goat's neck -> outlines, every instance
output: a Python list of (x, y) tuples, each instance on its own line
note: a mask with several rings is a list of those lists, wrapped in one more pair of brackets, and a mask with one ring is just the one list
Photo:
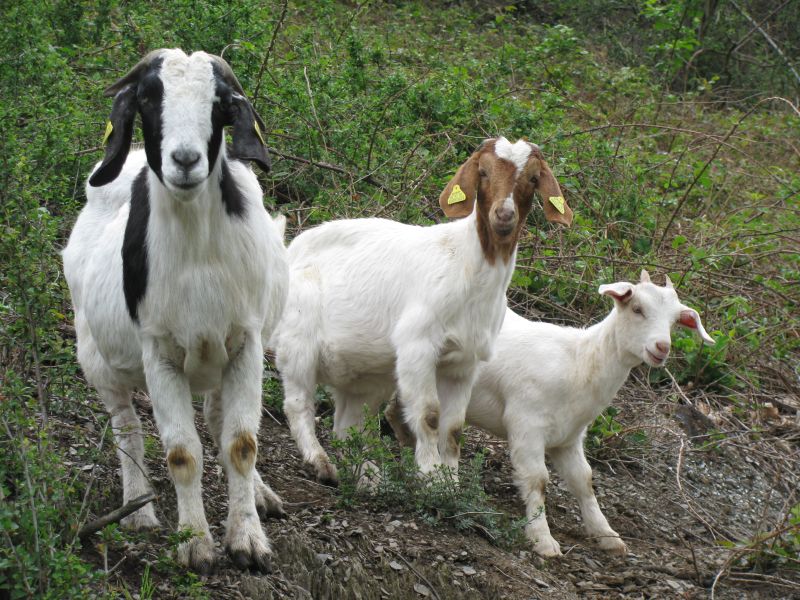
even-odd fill
[(604, 407), (610, 403), (616, 393), (626, 380), (632, 368), (642, 361), (625, 349), (620, 338), (616, 321), (618, 316), (615, 308), (605, 319), (585, 330), (576, 350), (576, 367), (584, 384), (590, 386), (593, 391), (592, 397), (602, 399)]
[(470, 216), (475, 219), (474, 225), (481, 247), (484, 258), (490, 264), (500, 262), (506, 265), (510, 264), (513, 270), (518, 240), (527, 217), (527, 212), (519, 215), (519, 219), (513, 233), (501, 241), (497, 240), (493, 234), (488, 216), (476, 204), (476, 208)]
[(219, 229), (224, 213), (220, 185), (221, 165), (225, 157), (220, 157), (213, 170), (191, 199), (183, 200), (166, 188), (152, 171), (149, 175), (151, 212), (150, 233), (159, 237), (161, 242), (173, 246), (176, 252), (187, 257), (192, 256), (218, 243), (219, 237)]
[(491, 260), (487, 255), (484, 244), (484, 239), (480, 233), (481, 228), (477, 211), (473, 211), (469, 216), (449, 224), (454, 230), (458, 230), (464, 239), (465, 257), (467, 261), (467, 272), (475, 275), (484, 274), (496, 274), (505, 279), (507, 286), (514, 269), (517, 248), (516, 239), (511, 247), (505, 260)]

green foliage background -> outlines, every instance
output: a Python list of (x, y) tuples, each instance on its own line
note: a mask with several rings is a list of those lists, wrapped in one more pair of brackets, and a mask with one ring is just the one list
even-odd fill
[[(800, 11), (796, 0), (779, 10), (767, 1), (716, 2), (655, 0), (621, 3), (607, 1), (503, 2), (178, 1), (160, 5), (140, 0), (48, 1), (17, 0), (0, 5), (0, 323), (2, 450), (0, 465), (0, 587), (15, 597), (69, 597), (101, 575), (78, 558), (75, 531), (87, 514), (87, 476), (64, 459), (65, 447), (86, 435), (80, 422), (105, 427), (75, 361), (69, 301), (58, 254), (84, 201), (84, 178), (101, 155), (100, 141), (111, 102), (101, 92), (151, 48), (175, 46), (224, 54), (268, 125), (267, 138), (275, 150), (274, 172), (262, 179), (266, 204), (289, 215), (292, 233), (328, 219), (376, 215), (421, 224), (441, 221), (436, 200), (447, 179), (483, 138), (503, 134), (512, 139), (525, 136), (542, 146), (577, 216), (571, 230), (553, 229), (535, 210), (522, 245), (510, 295), (512, 303), (531, 316), (581, 326), (601, 317), (609, 307), (594, 291), (600, 283), (636, 277), (640, 267), (671, 275), (685, 301), (699, 310), (718, 345), (709, 351), (688, 335), (676, 333), (676, 379), (713, 395), (714, 401), (742, 414), (772, 396), (797, 392), (800, 349), (798, 210), (800, 173), (797, 58), (800, 54)], [(108, 449), (77, 445), (82, 461), (109, 460)], [(747, 18), (755, 14), (783, 52), (778, 54)], [(69, 414), (75, 429), (53, 431), (51, 419)], [(649, 375), (656, 385), (666, 375), (653, 371)]]

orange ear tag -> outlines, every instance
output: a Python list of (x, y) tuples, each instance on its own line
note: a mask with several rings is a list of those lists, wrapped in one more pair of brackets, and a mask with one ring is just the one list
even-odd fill
[(565, 201), (563, 196), (557, 196), (553, 197), (549, 197), (549, 201), (556, 209), (561, 215), (565, 214)]
[(113, 126), (111, 122), (107, 121), (106, 127), (103, 138), (101, 143), (104, 147), (105, 146), (108, 140), (108, 139), (113, 131)]
[(457, 183), (453, 188), (453, 189), (446, 203), (449, 205), (462, 202), (466, 200), (466, 195)]

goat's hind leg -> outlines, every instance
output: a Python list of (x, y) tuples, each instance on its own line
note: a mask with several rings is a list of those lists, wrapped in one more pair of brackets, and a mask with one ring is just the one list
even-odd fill
[(610, 526), (600, 508), (592, 488), (592, 470), (585, 458), (583, 450), (583, 435), (575, 444), (552, 450), (550, 456), (554, 466), (578, 501), (587, 534), (596, 540), (600, 548), (613, 554), (623, 555), (627, 553), (627, 547), (618, 534)]
[[(76, 311), (75, 323), (78, 340), (77, 355), (87, 380), (94, 386), (111, 417), (111, 426), (114, 434), (117, 452), (121, 467), (121, 475), (123, 486), (123, 502), (127, 503), (136, 498), (152, 491), (144, 459), (144, 436), (139, 418), (132, 402), (132, 390), (121, 382), (118, 377), (99, 352), (87, 322), (80, 311)], [(136, 530), (152, 529), (160, 526), (152, 502), (121, 520), (121, 525), (126, 528)]]
[(545, 512), (545, 492), (549, 477), (545, 461), (545, 451), (542, 441), (543, 437), (538, 430), (525, 427), (524, 423), (506, 423), (509, 436), (509, 448), (515, 481), (522, 497), (526, 503), (526, 514), (528, 521), (525, 528), (526, 537), (533, 543), (535, 552), (542, 556), (549, 557), (561, 555), (560, 546), (551, 534)]
[[(285, 518), (286, 516), (281, 498), (263, 481), (258, 471), (254, 469), (253, 474), (253, 484), (256, 508), (260, 517), (264, 520), (270, 517), (275, 518)], [(221, 449), (222, 418), (222, 403), (220, 391), (216, 391), (205, 395), (204, 404), (204, 415), (207, 426), (212, 436), (217, 449)]]
[[(381, 405), (386, 398), (390, 396), (393, 388), (376, 383), (372, 385), (360, 386), (361, 390), (355, 389), (331, 388), (335, 401), (334, 424), (334, 433), (337, 438), (344, 439), (349, 437), (352, 429), (363, 431), (365, 424), (365, 415), (373, 416), (377, 414)], [(358, 485), (364, 487), (370, 487), (375, 485), (379, 482), (380, 470), (376, 464), (369, 459), (358, 465), (353, 466), (358, 469)], [(362, 391), (366, 388), (370, 391)]]
[(316, 386), (315, 381), (307, 374), (298, 376), (298, 370), (293, 368), (282, 371), (284, 394), (284, 412), (288, 420), (291, 433), (301, 453), (304, 462), (314, 470), (317, 480), (326, 485), (334, 486), (338, 485), (338, 475), (335, 467), (320, 443), (315, 432), (315, 423), (316, 407), (314, 395)]
[[(136, 498), (152, 491), (148, 478), (144, 457), (144, 435), (139, 418), (131, 401), (131, 390), (122, 388), (98, 387), (98, 392), (111, 416), (111, 425), (114, 433), (118, 456), (120, 461), (123, 487), (123, 502), (127, 503)], [(155, 514), (152, 501), (120, 521), (124, 528), (135, 530), (142, 530), (158, 528), (160, 523)]]

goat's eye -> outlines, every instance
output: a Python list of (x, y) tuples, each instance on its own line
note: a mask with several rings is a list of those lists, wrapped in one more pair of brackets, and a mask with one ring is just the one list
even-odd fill
[(644, 317), (644, 313), (641, 307), (639, 306), (635, 306), (631, 309), (633, 313), (641, 316)]
[(479, 176), (483, 178), (487, 177), (487, 173), (483, 168), (479, 169)]
[(530, 181), (531, 184), (536, 185), (538, 184), (538, 177), (534, 176), (532, 176), (529, 181)]

